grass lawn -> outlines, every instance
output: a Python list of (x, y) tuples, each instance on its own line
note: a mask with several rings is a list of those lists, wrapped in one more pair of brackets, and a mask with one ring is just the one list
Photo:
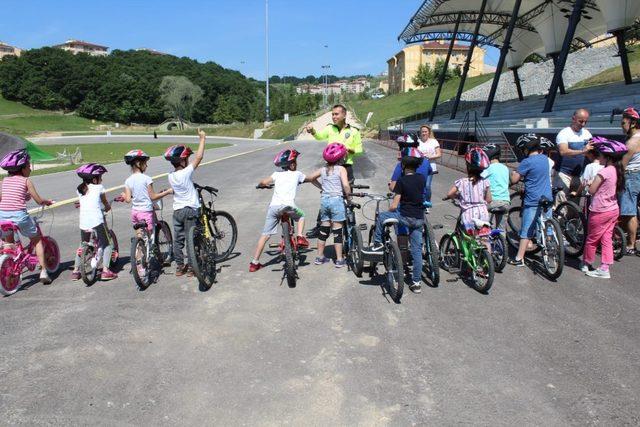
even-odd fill
[(10, 101), (5, 99), (0, 96), (0, 115), (19, 114), (29, 114), (33, 115), (48, 114), (52, 114), (49, 112), (40, 110), (36, 110), (30, 107), (24, 105), (18, 102)]
[[(621, 66), (615, 66), (578, 83), (571, 88), (583, 88), (605, 84), (624, 81), (624, 79)], [(633, 52), (629, 54), (629, 60), (632, 77), (635, 79), (640, 77), (640, 50), (636, 49), (640, 46), (636, 46), (636, 48)]]
[[(350, 102), (351, 107), (360, 121), (364, 123), (368, 112), (373, 112), (373, 116), (367, 125), (368, 128), (376, 128), (380, 125), (386, 126), (390, 120), (391, 121), (423, 112), (430, 111), (437, 87), (436, 86), (399, 94), (389, 95), (381, 99), (372, 99)], [(455, 96), (459, 85), (459, 79), (453, 79), (448, 81), (444, 84), (440, 98), (440, 103)], [(493, 78), (493, 74), (483, 74), (485, 75), (467, 78), (464, 89), (468, 90)]]
[(311, 115), (301, 115), (297, 116), (290, 116), (290, 120), (287, 124), (282, 120), (278, 120), (274, 121), (270, 128), (266, 130), (262, 137), (266, 139), (282, 139), (297, 134), (299, 128), (309, 121), (313, 120), (315, 116)]
[(50, 114), (48, 115), (41, 115), (25, 116), (9, 118), (0, 118), (0, 131), (22, 136), (32, 135), (39, 132), (55, 132), (92, 130), (99, 122), (93, 123), (88, 119), (73, 115)]

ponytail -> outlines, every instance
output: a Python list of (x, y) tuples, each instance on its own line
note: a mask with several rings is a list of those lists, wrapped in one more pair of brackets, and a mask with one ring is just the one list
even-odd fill
[(78, 193), (83, 196), (87, 193), (88, 189), (88, 184), (93, 183), (93, 179), (83, 179), (83, 181), (77, 188)]
[(619, 193), (625, 190), (625, 176), (623, 167), (621, 161), (614, 161), (614, 165), (616, 170), (617, 175), (616, 190)]

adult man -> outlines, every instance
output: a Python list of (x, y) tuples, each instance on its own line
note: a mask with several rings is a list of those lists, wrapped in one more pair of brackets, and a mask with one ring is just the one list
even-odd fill
[[(585, 161), (584, 153), (591, 148), (590, 140), (593, 136), (585, 127), (589, 119), (589, 112), (585, 109), (579, 109), (574, 112), (571, 125), (561, 130), (558, 134), (556, 140), (560, 157), (560, 165), (558, 169), (558, 177), (564, 188), (573, 191), (578, 188)], [(562, 201), (566, 200), (566, 195), (561, 192), (558, 197)]]
[(354, 162), (354, 158), (363, 153), (363, 147), (359, 130), (346, 123), (347, 110), (342, 104), (337, 104), (332, 109), (332, 124), (327, 125), (322, 131), (316, 131), (311, 124), (306, 127), (307, 132), (313, 135), (316, 140), (326, 141), (329, 143), (338, 142), (346, 146), (348, 154), (343, 166), (347, 169), (349, 182), (352, 184), (354, 180), (353, 166)]
[(637, 211), (638, 196), (640, 192), (640, 115), (634, 108), (628, 108), (624, 111), (621, 126), (627, 138), (626, 144), (628, 151), (624, 156), (622, 160), (622, 166), (625, 171), (625, 186), (624, 191), (619, 195), (620, 215), (622, 223), (628, 233), (626, 253), (632, 255), (635, 251), (635, 245), (638, 226)]

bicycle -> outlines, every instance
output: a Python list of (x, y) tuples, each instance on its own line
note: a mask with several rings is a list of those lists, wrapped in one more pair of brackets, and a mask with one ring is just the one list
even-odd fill
[[(625, 232), (620, 225), (616, 224), (614, 228), (612, 237), (613, 245), (614, 260), (618, 261), (625, 256), (627, 240)], [(583, 194), (579, 195), (575, 195), (581, 200), (585, 200), (581, 204), (582, 213), (585, 218), (586, 224), (588, 224), (589, 210), (591, 195), (587, 194)], [(581, 243), (583, 248), (586, 242), (586, 235), (583, 234), (583, 239)], [(597, 252), (601, 252), (599, 248)], [(585, 231), (587, 228), (585, 225)]]
[[(487, 294), (494, 282), (495, 270), (494, 259), (487, 248), (484, 239), (488, 237), (490, 232), (484, 237), (481, 230), (491, 227), (490, 223), (474, 218), (475, 229), (473, 234), (469, 234), (462, 228), (462, 212), (457, 218), (447, 214), (445, 218), (456, 219), (456, 225), (453, 231), (442, 236), (439, 242), (441, 267), (450, 273), (460, 273), (463, 279), (468, 278), (472, 288), (481, 293)], [(443, 201), (450, 200), (444, 197)], [(457, 206), (456, 201), (451, 201)]]
[[(80, 258), (80, 272), (83, 282), (88, 286), (92, 286), (98, 279), (98, 271), (101, 266), (102, 258), (99, 248), (99, 243), (95, 230), (91, 230), (91, 234), (88, 242), (81, 242), (81, 246), (78, 249), (78, 255)], [(111, 210), (111, 226), (107, 227), (106, 213), (102, 210), (103, 218), (103, 223), (107, 231), (107, 236), (112, 247), (111, 262), (111, 266), (117, 262), (119, 255), (119, 246), (117, 238), (113, 229), (113, 213)], [(79, 202), (74, 205), (79, 209)]]
[[(35, 253), (35, 245), (31, 243), (25, 248), (21, 242), (19, 229), (17, 225), (10, 221), (0, 221), (0, 229), (3, 235), (10, 233), (19, 238), (15, 238), (15, 243), (4, 245), (0, 254), (0, 294), (7, 296), (13, 294), (20, 288), (22, 281), (22, 276), (25, 271), (34, 271), (39, 264), (38, 259)], [(44, 213), (44, 205), (40, 210), (39, 216), (34, 217), (36, 223), (37, 231), (43, 242), (45, 258), (45, 265), (44, 267), (49, 274), (54, 274), (58, 270), (60, 263), (60, 254), (59, 247), (55, 239), (49, 236), (43, 234), (40, 226), (42, 217)]]
[[(363, 251), (363, 261), (370, 261), (370, 267), (369, 274), (372, 279), (377, 273), (377, 267), (378, 263), (382, 263), (385, 269), (385, 283), (387, 292), (396, 303), (399, 303), (402, 297), (404, 288), (404, 268), (401, 253), (397, 242), (393, 240), (390, 229), (399, 223), (398, 219), (391, 218), (386, 220), (382, 223), (383, 228), (382, 235), (383, 250), (382, 254), (374, 253), (367, 253)], [(374, 219), (369, 232), (369, 246), (373, 245), (375, 229), (380, 211), (380, 202), (387, 201), (394, 197), (394, 193), (387, 193), (386, 195), (362, 193), (353, 193), (352, 196), (370, 198), (365, 204), (375, 202), (376, 206)]]
[[(542, 261), (547, 277), (551, 280), (556, 280), (562, 274), (564, 263), (565, 250), (564, 239), (561, 227), (557, 220), (552, 217), (547, 217), (546, 212), (553, 206), (553, 201), (547, 199), (543, 197), (538, 203), (541, 208), (540, 213), (536, 219), (537, 226), (535, 235), (532, 239), (533, 248), (527, 250), (527, 253), (542, 252)], [(507, 220), (510, 230), (507, 234), (507, 240), (509, 244), (517, 250), (519, 246), (521, 223), (522, 207), (516, 206), (509, 209)]]
[[(439, 262), (439, 252), (435, 240), (434, 228), (428, 220), (428, 208), (432, 207), (430, 202), (425, 202), (424, 222), (423, 229), (423, 247), (422, 251), (423, 265), (423, 272), (422, 277), (425, 282), (430, 281), (432, 287), (436, 287), (439, 283), (440, 279)], [(441, 228), (440, 224), (437, 228)]]
[(497, 214), (505, 216), (507, 214), (508, 210), (506, 206), (489, 208), (490, 217), (490, 221), (492, 229), (489, 237), (489, 241), (491, 249), (491, 254), (494, 259), (494, 268), (496, 273), (502, 272), (506, 266), (508, 253), (507, 250), (507, 244), (505, 230), (499, 228), (496, 219)]
[[(364, 264), (362, 252), (363, 242), (361, 231), (361, 227), (356, 222), (355, 209), (361, 209), (361, 205), (353, 202), (349, 202), (344, 198), (346, 217), (343, 228), (343, 256), (347, 260), (348, 266), (358, 278), (362, 277)], [(369, 185), (352, 185), (351, 189), (369, 189)]]

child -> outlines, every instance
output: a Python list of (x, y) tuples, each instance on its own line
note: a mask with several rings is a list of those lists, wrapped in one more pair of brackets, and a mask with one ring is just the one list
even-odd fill
[(600, 170), (604, 167), (600, 162), (600, 157), (598, 152), (592, 149), (585, 152), (585, 157), (589, 162), (585, 168), (580, 178), (580, 185), (577, 191), (573, 195), (579, 195), (588, 190), (589, 186), (590, 186)]
[(383, 248), (382, 240), (383, 222), (391, 217), (397, 219), (401, 224), (409, 229), (410, 248), (412, 260), (412, 283), (409, 288), (415, 293), (421, 293), (422, 257), (422, 247), (423, 241), (422, 232), (424, 221), (424, 189), (426, 185), (426, 180), (424, 176), (416, 172), (423, 160), (423, 156), (416, 147), (407, 147), (402, 150), (402, 158), (401, 162), (403, 171), (402, 175), (395, 184), (393, 191), (395, 195), (388, 211), (379, 214), (375, 229), (374, 240), (372, 246), (362, 251), (369, 254), (379, 254)]
[[(610, 279), (609, 267), (614, 263), (612, 235), (620, 213), (616, 194), (624, 190), (624, 174), (620, 160), (627, 151), (625, 144), (603, 138), (595, 138), (592, 142), (593, 148), (599, 159), (602, 166), (587, 190), (592, 197), (587, 228), (588, 232), (585, 244), (582, 272), (591, 277)], [(601, 264), (597, 270), (592, 270), (592, 265), (595, 260), (597, 245), (601, 245)]]
[(126, 203), (132, 203), (131, 220), (134, 225), (140, 222), (146, 222), (147, 228), (151, 233), (152, 239), (154, 236), (153, 230), (155, 229), (156, 219), (153, 202), (159, 200), (167, 195), (172, 193), (172, 189), (167, 189), (157, 193), (153, 190), (153, 182), (152, 178), (145, 174), (147, 167), (149, 156), (141, 150), (137, 149), (133, 149), (126, 154), (124, 158), (126, 164), (131, 166), (132, 175), (127, 178), (122, 196)]
[(343, 223), (346, 219), (346, 212), (343, 197), (351, 192), (346, 169), (338, 164), (347, 154), (347, 148), (342, 143), (331, 143), (323, 150), (323, 158), (326, 162), (326, 166), (310, 175), (308, 179), (314, 184), (319, 180), (321, 184), (321, 222), (318, 239), (318, 254), (314, 263), (319, 266), (330, 261), (324, 255), (325, 245), (331, 231), (333, 237), (336, 256), (335, 267), (340, 269), (346, 265), (342, 252), (343, 236)]
[(511, 173), (511, 184), (524, 180), (525, 195), (523, 201), (519, 247), (516, 256), (508, 261), (512, 265), (520, 267), (525, 265), (524, 258), (527, 249), (536, 231), (538, 217), (542, 208), (539, 203), (542, 198), (552, 201), (551, 184), (549, 178), (549, 159), (539, 151), (542, 138), (533, 133), (521, 135), (516, 142), (516, 146), (526, 157), (520, 163), (517, 170)]
[(448, 199), (457, 199), (461, 210), (461, 224), (468, 234), (476, 234), (476, 225), (473, 219), (478, 219), (488, 223), (490, 218), (487, 206), (492, 203), (491, 187), (489, 180), (483, 179), (481, 175), (483, 171), (489, 167), (490, 163), (489, 158), (482, 149), (476, 147), (469, 150), (465, 156), (467, 172), (467, 178), (461, 178), (456, 181), (449, 191), (446, 197)]
[(183, 251), (185, 244), (185, 237), (189, 230), (189, 227), (194, 225), (200, 206), (198, 195), (194, 186), (192, 178), (194, 172), (201, 162), (203, 158), (205, 147), (206, 133), (198, 128), (199, 142), (198, 149), (193, 159), (189, 164), (189, 157), (193, 152), (190, 147), (183, 145), (175, 145), (167, 149), (164, 156), (173, 165), (174, 169), (167, 177), (173, 191), (173, 224), (174, 230), (173, 253), (176, 264), (176, 276), (181, 276), (186, 273), (192, 277), (192, 272), (185, 263)]
[(274, 164), (283, 170), (272, 173), (271, 176), (260, 181), (257, 187), (267, 187), (273, 184), (274, 188), (273, 196), (267, 212), (264, 228), (257, 244), (253, 259), (250, 263), (249, 268), (249, 272), (255, 272), (264, 266), (259, 263), (259, 258), (270, 236), (277, 233), (279, 222), (279, 213), (281, 209), (288, 206), (294, 208), (294, 212), (289, 215), (294, 219), (298, 221), (297, 232), (297, 244), (301, 247), (308, 247), (309, 243), (303, 235), (304, 225), (304, 212), (295, 206), (295, 198), (299, 184), (310, 181), (305, 175), (297, 170), (297, 159), (301, 153), (294, 149), (285, 149), (276, 155), (274, 159)]
[[(51, 280), (46, 270), (45, 265), (44, 247), (35, 222), (27, 213), (26, 202), (32, 198), (37, 204), (47, 206), (51, 205), (53, 201), (41, 198), (29, 177), (31, 172), (30, 157), (26, 149), (8, 152), (0, 162), (0, 167), (8, 171), (8, 176), (2, 182), (2, 187), (0, 195), (0, 221), (10, 221), (17, 225), (22, 235), (30, 239), (30, 244), (35, 244), (35, 251), (41, 268), (40, 281), (44, 284), (50, 284)], [(12, 244), (16, 238), (12, 235), (2, 236), (6, 243)]]
[[(490, 163), (489, 167), (481, 173), (481, 177), (488, 180), (490, 185), (491, 195), (492, 200), (489, 205), (489, 209), (500, 209), (508, 210), (511, 204), (509, 190), (509, 170), (504, 164), (500, 163), (500, 147), (494, 144), (488, 144), (483, 147), (483, 150), (489, 159)], [(496, 222), (494, 226), (500, 230), (504, 213), (495, 213)]]
[(541, 153), (546, 157), (549, 165), (549, 172), (550, 184), (553, 188), (553, 184), (555, 176), (555, 161), (551, 157), (552, 153), (556, 150), (557, 146), (556, 143), (545, 137), (540, 137), (540, 149)]
[[(95, 163), (91, 163), (82, 166), (76, 170), (77, 175), (84, 181), (77, 187), (77, 191), (79, 198), (79, 225), (81, 232), (81, 242), (89, 242), (92, 230), (96, 232), (99, 246), (98, 251), (98, 259), (102, 253), (103, 266), (103, 270), (100, 276), (101, 280), (106, 281), (118, 278), (117, 274), (110, 270), (110, 265), (112, 253), (112, 245), (110, 240), (108, 231), (104, 223), (104, 218), (102, 208), (104, 205), (104, 212), (108, 212), (111, 208), (106, 198), (104, 187), (101, 185), (102, 181), (102, 175), (108, 171), (104, 166)], [(81, 279), (80, 267), (81, 261), (79, 253), (76, 253), (73, 271), (71, 277), (74, 281)]]
[[(423, 175), (425, 178), (424, 200), (426, 204), (425, 206), (431, 207), (431, 178), (433, 171), (429, 159), (423, 156), (422, 161), (416, 170), (416, 173)], [(400, 148), (397, 155), (398, 161), (392, 174), (391, 179), (388, 185), (390, 191), (394, 192), (395, 184), (402, 175), (403, 171), (402, 162), (402, 154), (403, 148)]]

